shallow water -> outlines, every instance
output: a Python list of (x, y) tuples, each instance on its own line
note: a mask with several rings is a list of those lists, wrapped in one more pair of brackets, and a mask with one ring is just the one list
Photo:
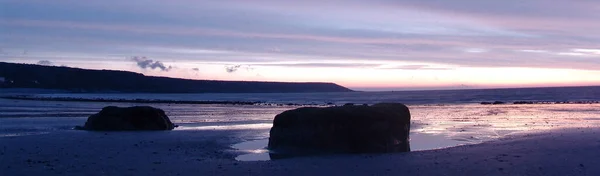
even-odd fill
[[(435, 134), (430, 134), (415, 132), (411, 132), (410, 146), (412, 151), (419, 151), (437, 149), (467, 144), (473, 144), (478, 143), (481, 141), (458, 140), (451, 139), (443, 135)], [(255, 140), (247, 141), (235, 144), (230, 147), (234, 148), (234, 149), (246, 152), (248, 154), (243, 154), (236, 157), (235, 159), (239, 161), (263, 161), (272, 160), (269, 154), (269, 150), (266, 149), (268, 144), (268, 139), (261, 139), (259, 140)]]
[[(181, 126), (175, 130), (241, 131), (236, 136), (232, 136), (235, 141), (250, 141), (232, 146), (240, 150), (236, 153), (243, 153), (236, 159), (241, 160), (266, 160), (267, 152), (264, 148), (273, 117), (277, 114), (294, 107), (262, 106), (218, 105), (155, 104), (113, 103), (67, 102), (14, 100), (0, 99), (0, 137), (15, 137), (27, 135), (42, 135), (63, 130), (68, 130), (77, 125), (83, 125), (88, 116), (99, 111), (102, 107), (110, 105), (121, 106), (149, 105), (164, 109), (173, 122)], [(525, 105), (498, 105), (460, 104), (447, 104), (445, 105), (415, 105), (409, 106), (412, 118), (411, 141), (411, 147), (414, 151), (435, 149), (460, 145), (478, 143), (499, 138), (517, 132), (524, 132), (559, 128), (582, 127), (600, 127), (600, 104), (547, 104)]]
[(248, 154), (243, 154), (236, 157), (235, 159), (239, 161), (266, 161), (271, 159), (269, 155), (269, 151), (265, 148), (268, 144), (268, 139), (260, 139), (262, 140), (257, 140), (247, 141), (232, 145), (232, 148), (242, 151), (246, 152)]

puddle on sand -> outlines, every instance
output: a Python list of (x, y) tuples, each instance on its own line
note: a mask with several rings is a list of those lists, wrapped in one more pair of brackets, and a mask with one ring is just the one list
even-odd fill
[(235, 158), (235, 159), (239, 161), (265, 161), (270, 160), (269, 152), (266, 148), (268, 144), (268, 139), (260, 139), (262, 140), (257, 140), (242, 142), (234, 145), (231, 147), (241, 151), (250, 152), (247, 154), (240, 155)]
[[(469, 144), (473, 144), (483, 142), (479, 140), (460, 140), (452, 139), (448, 136), (440, 134), (414, 133), (410, 133), (411, 138), (410, 143), (411, 147), (411, 151), (418, 151), (438, 149), (462, 145)], [(271, 160), (269, 152), (266, 148), (268, 144), (268, 139), (262, 139), (256, 140), (243, 142), (233, 145), (232, 144), (232, 148), (249, 153), (240, 155), (234, 159), (240, 161), (264, 161)]]
[(479, 140), (470, 140), (456, 139), (452, 139), (448, 136), (440, 134), (415, 133), (410, 133), (410, 141), (411, 151), (418, 151), (438, 149), (446, 148), (451, 147), (468, 144), (473, 144), (482, 142)]

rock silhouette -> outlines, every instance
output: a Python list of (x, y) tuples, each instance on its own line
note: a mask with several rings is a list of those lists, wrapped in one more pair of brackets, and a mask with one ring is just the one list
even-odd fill
[(97, 131), (124, 131), (147, 130), (172, 130), (175, 126), (165, 114), (163, 110), (147, 106), (139, 106), (123, 108), (113, 106), (109, 106), (104, 108), (98, 113), (90, 116), (83, 127), (78, 127), (78, 129)]
[(374, 153), (397, 152), (406, 152), (410, 151), (409, 139), (410, 123), (410, 114), (409, 110), (405, 105), (398, 103), (383, 103), (370, 106), (355, 106), (349, 105), (343, 106), (322, 108), (310, 107), (305, 107), (283, 112), (275, 117), (270, 133), (268, 148), (273, 151), (271, 157), (275, 159), (278, 158), (299, 155), (306, 155), (324, 153)]

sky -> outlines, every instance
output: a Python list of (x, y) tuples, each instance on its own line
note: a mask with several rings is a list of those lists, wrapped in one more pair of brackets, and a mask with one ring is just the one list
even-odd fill
[(170, 0), (112, 0), (92, 1), (70, 0), (0, 0), (0, 61), (97, 69), (125, 70), (156, 76), (164, 76), (191, 79), (308, 82), (332, 82), (357, 90), (457, 89), (480, 88), (600, 85), (600, 1), (592, 0), (337, 0)]

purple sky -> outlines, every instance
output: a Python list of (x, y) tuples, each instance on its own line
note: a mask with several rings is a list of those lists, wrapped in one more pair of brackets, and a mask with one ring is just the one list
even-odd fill
[(333, 0), (329, 1), (317, 0), (291, 1), (258, 0), (252, 1), (232, 0), (208, 1), (186, 0), (162, 1), (157, 0), (99, 1), (59, 0), (1, 0), (0, 5), (0, 61), (62, 65), (86, 68), (127, 70), (152, 75), (199, 79), (297, 81), (332, 81), (352, 88), (377, 90), (390, 89), (416, 89), (543, 86), (562, 85), (599, 85), (600, 81), (600, 7), (600, 1), (586, 0), (561, 1), (535, 0), (520, 1), (514, 0), (495, 1), (489, 0)]

